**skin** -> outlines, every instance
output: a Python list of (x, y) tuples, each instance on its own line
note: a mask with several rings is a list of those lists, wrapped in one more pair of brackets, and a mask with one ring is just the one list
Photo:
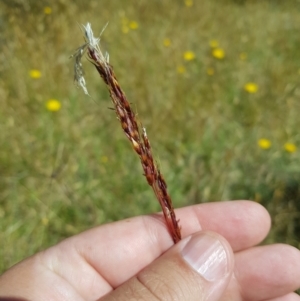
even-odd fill
[[(140, 216), (97, 227), (67, 239), (58, 244), (23, 261), (10, 269), (0, 277), (0, 301), (7, 300), (13, 301), (34, 300), (98, 300), (103, 297), (103, 300), (120, 300), (109, 297), (113, 292), (146, 267), (163, 258), (165, 252), (174, 245), (166, 228), (161, 214), (147, 216)], [(225, 301), (245, 300), (254, 301), (264, 300), (281, 301), (300, 301), (300, 296), (292, 292), (300, 287), (300, 252), (295, 248), (287, 245), (279, 244), (264, 246), (256, 246), (265, 238), (269, 231), (271, 222), (268, 212), (261, 205), (248, 201), (236, 201), (232, 202), (208, 203), (177, 209), (176, 214), (182, 228), (182, 234), (183, 238), (200, 231), (211, 231), (217, 236), (221, 235), (223, 240), (228, 242), (234, 254), (234, 269), (226, 289), (220, 300)], [(166, 300), (163, 291), (158, 300)], [(176, 249), (177, 245), (171, 249)], [(132, 294), (137, 293), (133, 290)]]

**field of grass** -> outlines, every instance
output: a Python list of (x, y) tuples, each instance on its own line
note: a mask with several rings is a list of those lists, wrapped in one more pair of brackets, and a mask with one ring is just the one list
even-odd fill
[(248, 0), (206, 0), (124, 1), (112, 0), (70, 1), (1, 0), (0, 5), (0, 208), (0, 272), (22, 259), (71, 235), (100, 224), (136, 215), (152, 213), (161, 210), (142, 174), (142, 169), (112, 110), (108, 92), (91, 64), (84, 59), (87, 85), (91, 98), (75, 87), (73, 80), (73, 62), (69, 57), (83, 42), (83, 35), (78, 24), (91, 23), (95, 33), (100, 32), (104, 25), (109, 22), (101, 40), (103, 47), (110, 53), (110, 61), (121, 85), (146, 128), (156, 158), (167, 183), (175, 207), (198, 203), (234, 199), (251, 199), (264, 205), (273, 217), (273, 229), (266, 242), (285, 242), (300, 248), (300, 2), (295, 0), (276, 1)]

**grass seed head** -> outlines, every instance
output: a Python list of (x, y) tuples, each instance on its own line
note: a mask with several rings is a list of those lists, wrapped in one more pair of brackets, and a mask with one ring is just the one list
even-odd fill
[(90, 23), (83, 27), (86, 43), (80, 46), (73, 56), (75, 59), (75, 64), (74, 68), (75, 74), (75, 81), (83, 90), (87, 94), (86, 84), (83, 75), (83, 69), (81, 61), (83, 55), (86, 51), (89, 60), (95, 67), (107, 86), (118, 119), (125, 134), (130, 141), (135, 151), (138, 155), (146, 178), (148, 183), (152, 188), (162, 208), (169, 231), (175, 243), (181, 239), (180, 229), (177, 222), (171, 199), (167, 191), (167, 186), (160, 172), (153, 159), (150, 143), (144, 127), (140, 126), (135, 114), (117, 80), (112, 67), (109, 63), (109, 56), (106, 52), (104, 56), (100, 47), (100, 37), (95, 39)]

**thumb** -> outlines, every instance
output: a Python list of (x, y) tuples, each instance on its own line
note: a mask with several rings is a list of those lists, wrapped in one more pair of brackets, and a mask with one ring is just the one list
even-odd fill
[(182, 240), (128, 281), (109, 294), (99, 300), (101, 301), (148, 300), (160, 300), (169, 301), (173, 300), (200, 301), (215, 301), (219, 300), (226, 288), (230, 280), (233, 269), (233, 253), (227, 241), (222, 237), (215, 233), (209, 232), (199, 232)]

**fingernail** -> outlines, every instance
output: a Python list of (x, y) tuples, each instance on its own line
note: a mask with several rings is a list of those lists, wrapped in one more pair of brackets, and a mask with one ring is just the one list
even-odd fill
[(182, 255), (185, 260), (188, 264), (208, 281), (215, 281), (220, 279), (224, 277), (229, 271), (227, 255), (226, 251), (222, 243), (215, 237), (206, 233), (204, 234), (198, 234), (191, 238), (187, 244), (182, 251)]

